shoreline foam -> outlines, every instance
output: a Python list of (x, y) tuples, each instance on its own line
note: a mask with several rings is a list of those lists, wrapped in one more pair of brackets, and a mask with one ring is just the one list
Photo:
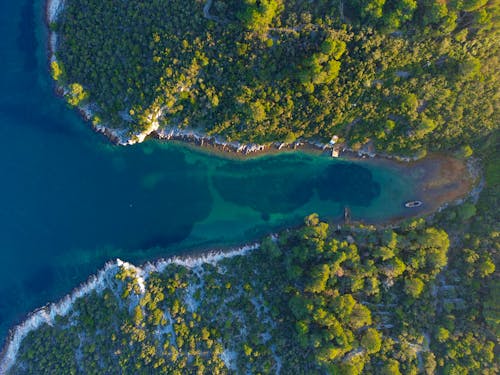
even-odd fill
[(46, 323), (51, 325), (57, 316), (64, 316), (68, 314), (76, 300), (89, 294), (94, 291), (102, 292), (113, 280), (121, 265), (136, 270), (139, 286), (144, 286), (144, 282), (152, 272), (161, 272), (170, 264), (180, 265), (191, 269), (199, 267), (205, 264), (216, 264), (222, 260), (238, 256), (244, 256), (260, 247), (260, 243), (252, 243), (226, 251), (220, 250), (213, 250), (199, 255), (177, 256), (169, 258), (163, 258), (137, 266), (119, 259), (105, 263), (104, 267), (95, 274), (89, 277), (87, 281), (81, 284), (57, 302), (50, 303), (29, 313), (24, 321), (14, 327), (10, 330), (3, 349), (0, 354), (0, 374), (6, 374), (15, 362), (23, 339), (30, 333)]

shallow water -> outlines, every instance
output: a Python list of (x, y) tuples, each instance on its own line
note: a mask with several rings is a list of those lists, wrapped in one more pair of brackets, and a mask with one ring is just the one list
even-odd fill
[(231, 160), (193, 150), (187, 147), (153, 141), (131, 147), (113, 147), (100, 135), (93, 133), (77, 114), (54, 95), (47, 71), (42, 0), (21, 1), (0, 0), (0, 62), (0, 199), (0, 342), (10, 326), (18, 322), (30, 311), (67, 293), (103, 265), (106, 260), (118, 257), (135, 263), (162, 256), (177, 254), (198, 248), (214, 248), (250, 241), (285, 226), (299, 224), (304, 216), (312, 212), (331, 219), (341, 216), (345, 205), (350, 206), (356, 219), (377, 220), (398, 215), (402, 210), (402, 202), (412, 198), (413, 184), (390, 169), (349, 163), (301, 153), (290, 153), (241, 161)]

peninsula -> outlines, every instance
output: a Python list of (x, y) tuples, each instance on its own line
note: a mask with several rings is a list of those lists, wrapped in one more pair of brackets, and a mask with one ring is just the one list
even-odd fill
[(51, 69), (59, 91), (71, 106), (78, 107), (93, 126), (119, 144), (141, 143), (148, 135), (169, 139), (184, 139), (217, 144), (246, 153), (271, 147), (294, 148), (306, 141), (327, 146), (331, 140), (349, 149), (421, 158), (430, 150), (453, 150), (467, 155), (479, 138), (487, 135), (499, 121), (493, 113), (496, 102), (497, 75), (494, 68), (498, 58), (494, 8), (486, 6), (484, 1), (471, 1), (467, 5), (436, 2), (398, 1), (388, 3), (366, 0), (352, 2), (330, 1), (308, 5), (296, 0), (234, 1), (183, 1), (125, 2), (117, 0), (48, 0), (47, 16), (50, 27)]

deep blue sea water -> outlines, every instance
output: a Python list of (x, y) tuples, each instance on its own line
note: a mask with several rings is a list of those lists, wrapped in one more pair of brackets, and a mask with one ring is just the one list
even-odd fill
[(118, 257), (135, 263), (201, 248), (216, 248), (254, 240), (265, 234), (288, 225), (298, 225), (305, 215), (315, 211), (325, 218), (341, 217), (344, 205), (349, 205), (355, 218), (374, 220), (392, 217), (401, 212), (403, 201), (413, 198), (412, 181), (387, 168), (348, 163), (302, 153), (291, 153), (242, 161), (229, 160), (178, 145), (151, 141), (132, 147), (114, 147), (103, 136), (97, 134), (55, 95), (47, 70), (46, 41), (42, 0), (0, 0), (0, 220), (0, 342), (5, 338), (8, 328), (20, 321), (29, 311), (61, 297), (101, 267), (105, 261)]

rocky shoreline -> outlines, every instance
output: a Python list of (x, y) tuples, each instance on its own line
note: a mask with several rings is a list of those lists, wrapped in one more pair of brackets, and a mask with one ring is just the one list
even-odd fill
[(30, 332), (35, 330), (44, 324), (52, 324), (57, 316), (66, 316), (76, 300), (94, 291), (101, 292), (114, 281), (114, 277), (121, 267), (132, 268), (136, 270), (139, 286), (153, 272), (162, 272), (170, 264), (175, 264), (190, 268), (200, 267), (204, 264), (215, 264), (224, 259), (245, 255), (252, 251), (256, 250), (261, 246), (258, 242), (225, 251), (215, 250), (198, 255), (176, 256), (165, 259), (161, 258), (152, 262), (147, 262), (143, 265), (138, 267), (118, 259), (106, 263), (103, 268), (56, 303), (50, 303), (28, 314), (24, 321), (10, 330), (4, 346), (0, 354), (0, 374), (5, 374), (15, 362), (17, 354), (23, 340)]
[[(264, 154), (295, 150), (310, 151), (315, 153), (322, 152), (330, 154), (334, 157), (355, 158), (372, 158), (377, 157), (405, 162), (416, 161), (418, 157), (410, 157), (393, 155), (379, 154), (367, 149), (362, 148), (356, 151), (349, 148), (342, 142), (337, 143), (338, 136), (333, 135), (331, 141), (326, 143), (309, 139), (305, 140), (299, 139), (293, 143), (277, 142), (271, 142), (266, 144), (246, 143), (234, 141), (229, 142), (221, 137), (210, 136), (194, 129), (182, 129), (174, 127), (162, 127), (159, 122), (162, 116), (161, 109), (151, 121), (151, 125), (145, 131), (133, 133), (126, 129), (114, 128), (109, 127), (102, 123), (93, 123), (92, 126), (95, 131), (104, 135), (113, 143), (124, 146), (140, 143), (149, 137), (167, 141), (177, 141), (184, 142), (225, 154), (234, 153), (243, 156)], [(46, 0), (45, 15), (47, 26), (56, 21), (64, 6), (64, 0)], [(56, 57), (58, 37), (57, 33), (48, 27), (48, 55), (50, 63), (57, 61)], [(92, 102), (76, 107), (80, 114), (87, 121), (92, 122), (96, 109)], [(69, 88), (56, 84), (56, 93), (61, 96), (67, 95)]]

